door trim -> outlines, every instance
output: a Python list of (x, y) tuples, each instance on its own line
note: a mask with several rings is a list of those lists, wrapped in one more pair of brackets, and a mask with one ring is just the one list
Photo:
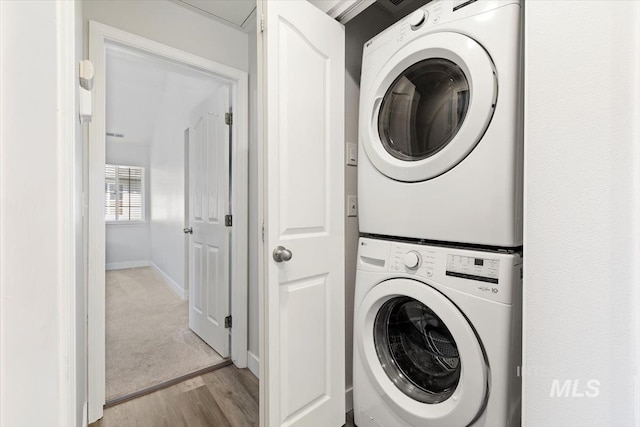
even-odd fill
[(246, 72), (91, 20), (89, 26), (89, 57), (94, 66), (94, 117), (89, 127), (88, 230), (88, 279), (87, 314), (88, 346), (87, 350), (89, 419), (90, 423), (102, 418), (105, 396), (105, 226), (103, 208), (106, 121), (105, 114), (106, 49), (108, 44), (118, 44), (204, 71), (229, 82), (234, 110), (233, 133), (232, 210), (234, 218), (231, 246), (232, 267), (230, 271), (231, 295), (231, 308), (234, 320), (232, 331), (231, 359), (238, 368), (247, 367), (248, 307), (247, 247), (248, 242), (248, 76)]
[[(190, 201), (189, 188), (190, 181), (189, 180), (189, 152), (190, 130), (188, 126), (184, 131), (183, 135), (184, 169), (184, 208), (184, 228), (189, 228), (189, 205)], [(185, 267), (183, 276), (184, 276), (183, 280), (184, 298), (188, 298), (190, 288), (189, 273), (189, 264), (190, 260), (189, 255), (189, 234), (184, 234), (184, 263)]]

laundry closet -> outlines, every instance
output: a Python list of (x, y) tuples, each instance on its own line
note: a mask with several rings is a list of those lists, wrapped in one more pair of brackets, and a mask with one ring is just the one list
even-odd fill
[[(268, 413), (271, 424), (290, 419), (339, 425), (343, 422), (341, 414), (352, 409), (357, 425), (470, 425), (479, 422), (508, 427), (520, 425), (520, 388), (522, 264), (522, 150), (521, 3), (436, 1), (389, 14), (389, 7), (375, 2), (351, 20), (360, 3), (348, 10), (329, 9), (328, 13), (348, 21), (345, 29), (303, 4), (286, 7), (279, 3), (259, 2), (261, 22), (258, 51), (263, 53), (258, 73), (266, 77), (258, 87), (262, 137), (260, 146), (265, 183), (264, 240), (262, 248), (267, 285), (264, 292), (268, 322), (263, 328), (266, 353), (289, 363), (268, 362), (268, 370), (276, 379), (267, 392), (280, 401), (280, 409)], [(347, 391), (343, 400), (341, 378), (346, 378)]]
[[(358, 218), (347, 217), (346, 230), (347, 384), (353, 380), (347, 403), (353, 410), (357, 425), (464, 425), (484, 422), (498, 426), (520, 426), (521, 384), (516, 372), (521, 363), (522, 235), (522, 142), (521, 7), (516, 3), (497, 11), (505, 2), (487, 8), (463, 2), (417, 2), (393, 16), (390, 2), (377, 2), (346, 24), (346, 200), (357, 191)], [(492, 41), (481, 21), (492, 21), (504, 32)], [(501, 337), (491, 332), (496, 326), (483, 318), (501, 322), (505, 332)], [(357, 169), (349, 165), (354, 144), (358, 146)], [(409, 331), (398, 325), (415, 323)], [(414, 338), (407, 338), (421, 329), (431, 324)]]

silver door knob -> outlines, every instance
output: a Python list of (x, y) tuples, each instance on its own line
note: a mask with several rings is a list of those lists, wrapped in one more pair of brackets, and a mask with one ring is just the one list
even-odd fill
[(193, 232), (193, 231), (192, 227), (187, 227), (189, 228), (184, 228), (183, 231), (185, 234), (192, 234)]
[(278, 246), (273, 252), (273, 259), (277, 262), (284, 262), (289, 261), (292, 257), (292, 252), (288, 249), (282, 246)]

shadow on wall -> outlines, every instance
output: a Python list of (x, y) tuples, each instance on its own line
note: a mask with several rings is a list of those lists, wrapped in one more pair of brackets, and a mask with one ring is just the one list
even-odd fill
[[(357, 143), (358, 137), (359, 88), (362, 60), (362, 54), (364, 43), (395, 22), (394, 18), (381, 7), (373, 5), (362, 12), (345, 26), (345, 73), (345, 143)], [(357, 256), (357, 246), (359, 234), (357, 217), (347, 217), (345, 223), (345, 310), (346, 328), (345, 333), (346, 363), (345, 370), (347, 391), (352, 385), (353, 327), (355, 280)], [(345, 165), (345, 195), (357, 195), (357, 167)]]

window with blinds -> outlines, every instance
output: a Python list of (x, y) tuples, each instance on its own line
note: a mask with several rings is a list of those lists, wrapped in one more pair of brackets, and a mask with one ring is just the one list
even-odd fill
[(107, 164), (105, 168), (105, 221), (144, 221), (144, 168), (132, 166), (113, 165)]

